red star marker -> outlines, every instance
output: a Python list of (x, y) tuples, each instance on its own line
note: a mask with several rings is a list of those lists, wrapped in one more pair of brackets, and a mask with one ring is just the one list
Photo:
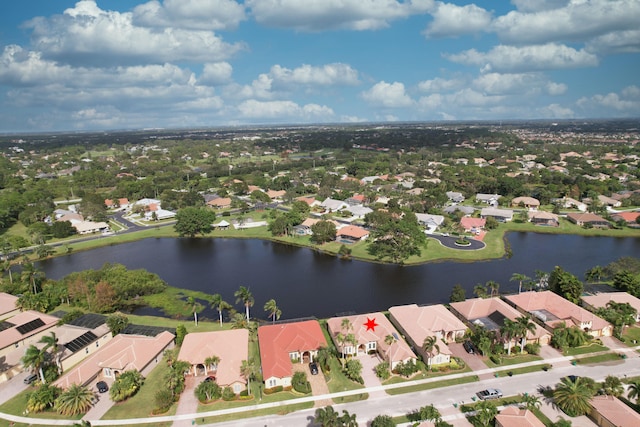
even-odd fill
[(367, 331), (371, 330), (375, 332), (375, 327), (380, 325), (376, 324), (375, 318), (371, 319), (367, 317), (367, 322), (364, 323), (364, 327), (365, 325), (367, 329)]

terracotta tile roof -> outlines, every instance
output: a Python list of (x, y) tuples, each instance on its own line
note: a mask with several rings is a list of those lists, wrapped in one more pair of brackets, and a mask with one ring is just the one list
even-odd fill
[[(589, 329), (598, 331), (612, 326), (603, 319), (558, 295), (551, 291), (544, 291), (540, 292), (524, 292), (520, 294), (507, 296), (506, 298), (526, 312), (530, 312), (546, 310), (558, 319), (566, 322), (567, 326), (575, 325), (580, 326), (580, 322), (591, 322), (592, 326)], [(552, 322), (557, 323), (555, 318)]]
[(0, 317), (17, 309), (16, 302), (17, 304), (18, 297), (7, 293), (0, 293)]
[(205, 203), (210, 206), (219, 207), (229, 206), (231, 203), (231, 199), (229, 198), (223, 198), (222, 197), (215, 199), (208, 201), (210, 202)]
[(467, 326), (448, 310), (445, 306), (440, 304), (424, 306), (420, 307), (415, 304), (401, 306), (391, 307), (389, 311), (392, 317), (404, 330), (409, 337), (417, 344), (422, 344), (427, 336), (436, 336), (440, 338), (445, 338), (448, 332), (466, 332)]
[(636, 311), (640, 314), (640, 299), (637, 298), (625, 292), (602, 292), (594, 295), (582, 296), (581, 299), (590, 306), (597, 308), (602, 308), (606, 307), (607, 303), (611, 301), (619, 303), (627, 303), (637, 310)]
[(461, 225), (465, 230), (469, 230), (472, 228), (480, 228), (484, 227), (486, 223), (486, 219), (484, 218), (463, 217), (459, 220)]
[(595, 411), (610, 423), (609, 425), (624, 427), (634, 427), (640, 425), (640, 415), (620, 400), (612, 396), (601, 395), (593, 397), (590, 403)]
[[(56, 317), (31, 310), (19, 313), (12, 317), (4, 320), (14, 325), (0, 332), (0, 349), (3, 349), (16, 343), (26, 338), (39, 333), (55, 326), (59, 319)], [(28, 324), (33, 325), (41, 325), (34, 329), (28, 328), (26, 332), (20, 332), (24, 328), (20, 328)]]
[(140, 371), (148, 365), (172, 343), (175, 337), (172, 333), (165, 331), (154, 337), (118, 334), (98, 351), (67, 372), (53, 384), (57, 386), (66, 388), (73, 384), (83, 385), (94, 379), (104, 367), (122, 371), (134, 369)]
[(627, 222), (636, 222), (638, 218), (639, 216), (640, 218), (640, 212), (619, 212), (621, 213), (616, 213), (611, 216), (615, 219), (619, 218)]
[[(365, 345), (370, 342), (376, 342), (381, 355), (386, 355), (390, 362), (394, 362), (405, 361), (409, 359), (416, 359), (416, 355), (411, 350), (406, 342), (401, 338), (399, 333), (384, 314), (377, 312), (358, 315), (332, 318), (327, 320), (327, 326), (332, 337), (335, 337), (339, 332), (346, 333), (342, 328), (342, 323), (343, 319), (348, 319), (353, 327), (352, 333), (355, 335), (358, 345)], [(394, 336), (395, 340), (391, 345), (385, 344), (385, 338), (389, 335)], [(366, 323), (373, 319), (377, 325), (372, 328), (367, 328)]]
[(265, 380), (272, 377), (283, 378), (292, 376), (292, 367), (289, 352), (298, 352), (313, 351), (319, 348), (327, 345), (319, 323), (313, 319), (308, 321), (263, 326), (258, 329), (258, 336), (263, 374)]
[(369, 231), (363, 228), (357, 226), (349, 225), (339, 229), (336, 234), (339, 236), (349, 237), (359, 239), (369, 235)]
[(544, 425), (535, 415), (534, 413), (526, 409), (521, 409), (515, 406), (508, 406), (500, 412), (496, 417), (496, 427), (543, 427)]
[(216, 382), (222, 386), (227, 386), (237, 382), (246, 383), (240, 372), (240, 367), (243, 360), (248, 360), (248, 344), (249, 334), (247, 329), (235, 329), (221, 331), (194, 333), (190, 333), (186, 335), (180, 350), (178, 360), (186, 361), (193, 365), (200, 364), (204, 364), (205, 359), (214, 355), (220, 358), (216, 374)]

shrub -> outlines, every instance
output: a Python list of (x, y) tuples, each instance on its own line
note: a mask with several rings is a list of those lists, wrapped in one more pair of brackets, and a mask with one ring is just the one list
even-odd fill
[(388, 379), (391, 375), (389, 367), (389, 363), (385, 361), (383, 361), (376, 366), (375, 369), (376, 376), (381, 379), (384, 380)]
[(357, 382), (364, 385), (364, 381), (361, 375), (362, 371), (362, 365), (360, 361), (356, 359), (351, 359), (346, 362), (344, 372), (347, 377), (353, 381)]
[(530, 354), (537, 355), (539, 354), (540, 350), (541, 347), (539, 343), (530, 343), (525, 345), (525, 351)]
[(311, 386), (308, 380), (307, 381), (306, 373), (299, 371), (295, 372), (292, 378), (292, 386), (294, 390), (300, 393), (306, 394), (311, 392)]
[(222, 392), (222, 399), (226, 401), (228, 401), (235, 400), (236, 396), (236, 395), (231, 387), (225, 387), (223, 391)]
[(283, 391), (283, 386), (275, 386), (277, 387), (268, 388), (264, 390), (264, 394), (268, 395)]
[(154, 413), (163, 413), (167, 411), (171, 406), (174, 402), (174, 397), (172, 393), (169, 389), (159, 389), (155, 394), (154, 398), (156, 406)]
[(203, 403), (219, 399), (222, 394), (222, 390), (220, 386), (216, 382), (212, 381), (203, 381), (195, 388), (194, 393), (200, 402)]
[(490, 360), (494, 363), (498, 365), (502, 364), (502, 357), (499, 355), (491, 355), (490, 358)]
[(418, 372), (419, 368), (413, 360), (409, 360), (409, 361), (405, 363), (403, 362), (399, 362), (396, 366), (394, 370), (394, 372), (398, 373), (398, 374), (403, 376), (408, 377), (412, 375), (417, 372)]

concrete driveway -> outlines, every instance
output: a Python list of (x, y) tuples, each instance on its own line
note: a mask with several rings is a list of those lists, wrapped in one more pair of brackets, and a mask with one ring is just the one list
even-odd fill
[[(321, 395), (329, 394), (330, 392), (321, 368), (318, 364), (318, 375), (312, 375), (308, 363), (295, 363), (293, 367), (294, 372), (300, 371), (305, 373), (310, 384), (311, 384), (312, 394), (316, 396)], [(317, 407), (323, 407), (334, 404), (331, 399), (317, 400), (314, 406)]]
[[(454, 343), (456, 342), (448, 344), (448, 346), (454, 356), (459, 358), (463, 360), (471, 370), (476, 371), (487, 370), (487, 365), (483, 361), (482, 355), (474, 354), (470, 354), (466, 351), (461, 343)], [(491, 373), (481, 374), (480, 380), (489, 378), (493, 376)]]

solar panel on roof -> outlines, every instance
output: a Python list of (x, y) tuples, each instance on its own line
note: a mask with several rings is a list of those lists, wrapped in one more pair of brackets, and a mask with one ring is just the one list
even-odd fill
[(68, 322), (67, 324), (75, 326), (84, 327), (88, 329), (93, 329), (105, 323), (106, 321), (106, 316), (95, 314), (88, 313), (81, 316)]
[(7, 321), (4, 321), (0, 322), (0, 331), (3, 331), (7, 329), (11, 328), (15, 326), (16, 325), (12, 323)]
[(91, 343), (97, 340), (99, 338), (95, 334), (89, 331), (71, 341), (63, 345), (72, 352), (75, 352), (85, 347)]
[(496, 324), (500, 327), (504, 326), (504, 322), (506, 317), (501, 313), (499, 311), (495, 311), (489, 315), (488, 318), (490, 319)]
[(19, 333), (23, 335), (41, 327), (45, 325), (44, 321), (40, 318), (37, 318), (17, 327), (16, 329)]

